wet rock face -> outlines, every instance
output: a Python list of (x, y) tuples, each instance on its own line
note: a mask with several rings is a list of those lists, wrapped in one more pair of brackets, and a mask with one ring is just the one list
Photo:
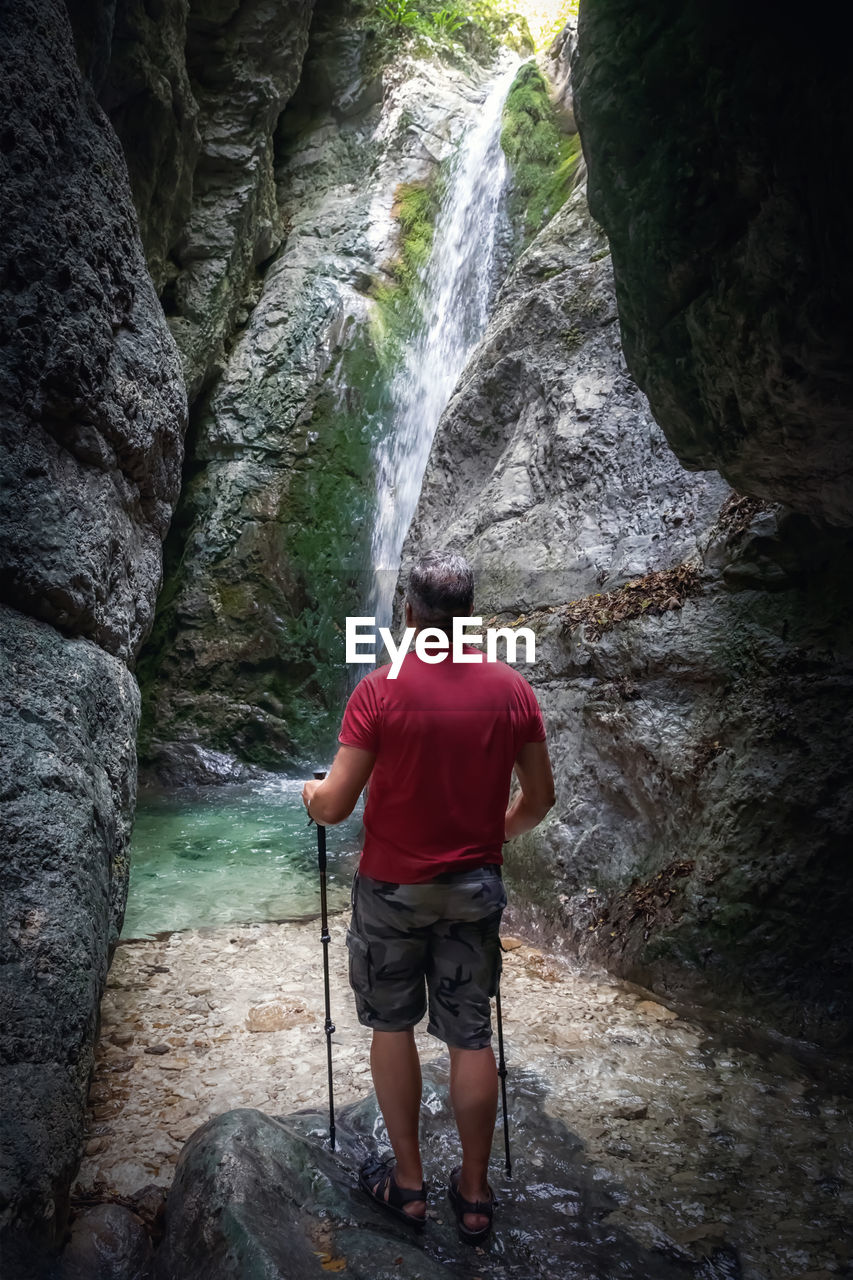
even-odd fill
[[(850, 343), (851, 224), (838, 157), (849, 153), (853, 131), (844, 38), (833, 22), (802, 23), (791, 8), (770, 11), (763, 5), (726, 5), (711, 14), (704, 4), (638, 4), (609, 0), (583, 9), (575, 74), (575, 100), (590, 176), (590, 206), (610, 238), (626, 357), (672, 447), (688, 468), (718, 468), (734, 486), (836, 524), (853, 524)], [(809, 180), (794, 157), (808, 153)]]
[[(139, 693), (129, 669), (151, 624), (161, 570), (161, 545), (179, 489), (186, 400), (179, 359), (146, 269), (121, 148), (89, 85), (79, 75), (67, 13), (60, 0), (9, 0), (0, 20), (0, 416), (3, 456), (0, 502), (3, 741), (0, 762), (5, 809), (0, 871), (3, 1030), (0, 1052), (4, 1114), (0, 1228), (5, 1267), (7, 1246), (33, 1268), (39, 1241), (47, 1247), (67, 1212), (68, 1187), (79, 1158), (84, 1106), (99, 1004), (110, 953), (121, 927), (127, 884), (127, 850), (136, 784), (135, 736), (139, 715)], [(104, 67), (105, 10), (95, 7), (90, 32), (91, 66)]]
[(503, 289), (492, 322), (439, 426), (405, 558), (422, 546), (452, 545), (469, 555), (478, 573), (477, 611), (506, 625), (521, 618), (538, 635), (537, 664), (527, 670), (545, 713), (557, 784), (558, 805), (544, 828), (510, 847), (507, 866), (521, 893), (567, 933), (579, 953), (660, 991), (757, 1009), (794, 1033), (843, 1041), (851, 1032), (849, 919), (851, 894), (844, 853), (853, 820), (853, 757), (847, 730), (826, 732), (853, 720), (853, 668), (850, 661), (851, 604), (842, 580), (851, 545), (845, 532), (818, 529), (805, 517), (733, 495), (718, 475), (683, 471), (621, 358), (608, 247), (578, 192), (532, 244)]
[(73, 63), (70, 31), (62, 8), (19, 2), (4, 11), (2, 103), (0, 286), (2, 293), (0, 388), (4, 461), (0, 502), (0, 536), (4, 549), (0, 596), (14, 607), (44, 619), (70, 634), (84, 635), (125, 660), (132, 659), (150, 628), (160, 568), (161, 544), (178, 494), (186, 404), (177, 357), (141, 254), (120, 146)]

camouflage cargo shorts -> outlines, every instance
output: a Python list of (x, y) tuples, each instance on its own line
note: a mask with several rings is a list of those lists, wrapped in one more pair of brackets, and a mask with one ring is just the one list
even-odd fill
[(428, 1031), (452, 1047), (480, 1049), (491, 1041), (490, 999), (497, 990), (501, 967), (499, 928), (506, 897), (499, 866), (486, 866), (446, 875), (425, 883), (399, 884), (377, 880), (355, 873), (352, 892), (352, 920), (347, 936), (350, 978), (360, 1023), (380, 1031), (402, 1031), (416, 1025), (429, 1007)]

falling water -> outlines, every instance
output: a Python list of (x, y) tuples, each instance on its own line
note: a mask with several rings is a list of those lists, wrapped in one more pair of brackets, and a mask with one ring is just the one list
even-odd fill
[(390, 625), (394, 592), (404, 539), (415, 510), (435, 430), (470, 353), (486, 328), (494, 289), (507, 170), (500, 140), (502, 106), (517, 69), (515, 62), (490, 85), (477, 121), (462, 142), (436, 224), (432, 250), (422, 278), (424, 322), (406, 349), (406, 357), (390, 388), (394, 410), (391, 428), (377, 450), (377, 515), (372, 538), (373, 590), (370, 612), (380, 625)]

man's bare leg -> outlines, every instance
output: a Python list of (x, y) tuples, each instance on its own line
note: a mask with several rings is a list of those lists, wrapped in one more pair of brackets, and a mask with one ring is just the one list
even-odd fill
[[(462, 1146), (463, 1158), (458, 1187), (460, 1195), (466, 1200), (485, 1202), (489, 1200), (487, 1172), (496, 1118), (498, 1094), (498, 1078), (495, 1057), (491, 1047), (474, 1050), (451, 1047), (450, 1094), (452, 1107)], [(465, 1214), (462, 1219), (465, 1227), (473, 1231), (483, 1228), (489, 1223), (485, 1215)]]
[[(370, 1060), (375, 1091), (396, 1160), (394, 1176), (399, 1187), (406, 1189), (419, 1189), (424, 1182), (419, 1143), (419, 1124), (422, 1089), (421, 1069), (413, 1029), (397, 1032), (373, 1031)], [(404, 1206), (406, 1212), (421, 1218), (425, 1215), (426, 1206), (424, 1201), (414, 1201)]]

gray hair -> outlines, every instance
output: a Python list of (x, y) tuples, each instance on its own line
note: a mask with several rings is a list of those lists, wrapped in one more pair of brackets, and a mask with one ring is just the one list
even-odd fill
[(436, 626), (443, 630), (451, 630), (454, 616), (470, 617), (473, 608), (474, 582), (472, 570), (464, 557), (452, 551), (429, 551), (418, 557), (409, 573), (406, 596), (416, 625), (420, 627)]

